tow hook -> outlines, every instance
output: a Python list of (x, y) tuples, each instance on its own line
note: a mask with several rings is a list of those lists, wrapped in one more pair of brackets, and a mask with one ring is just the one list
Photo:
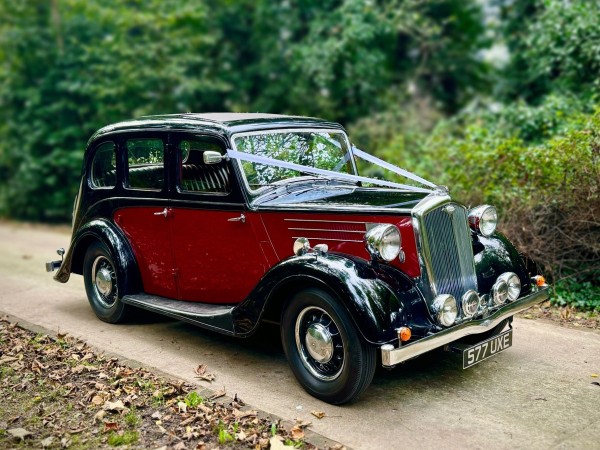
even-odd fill
[(59, 260), (48, 262), (46, 262), (46, 271), (48, 272), (52, 272), (57, 269), (61, 267), (62, 264), (64, 259), (65, 249), (63, 248), (58, 248), (56, 252), (61, 258), (60, 262)]

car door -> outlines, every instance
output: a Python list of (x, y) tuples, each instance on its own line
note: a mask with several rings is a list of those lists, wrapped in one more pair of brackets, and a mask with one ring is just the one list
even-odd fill
[(173, 214), (172, 223), (172, 245), (180, 299), (212, 303), (235, 304), (244, 300), (267, 270), (267, 263), (254, 229), (262, 225), (260, 218), (245, 211), (241, 193), (230, 162), (224, 160), (217, 164), (203, 164), (203, 152), (210, 151), (224, 152), (224, 145), (219, 139), (203, 136), (195, 136), (173, 133), (171, 137), (177, 162), (177, 169), (174, 176), (176, 180), (172, 201)]
[(168, 144), (168, 133), (142, 134), (124, 136), (120, 143), (121, 149), (121, 161), (124, 166), (124, 197), (121, 201), (121, 206), (114, 212), (114, 220), (127, 237), (135, 254), (145, 293), (172, 298), (178, 297), (173, 261), (173, 255), (170, 243), (172, 210), (169, 205), (167, 152)]

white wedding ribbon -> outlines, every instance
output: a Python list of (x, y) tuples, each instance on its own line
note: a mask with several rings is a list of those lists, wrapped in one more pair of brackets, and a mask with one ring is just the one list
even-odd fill
[(393, 165), (365, 152), (353, 147), (352, 152), (355, 156), (389, 170), (397, 174), (405, 177), (412, 180), (433, 188), (437, 188), (438, 186), (422, 178), (415, 174), (406, 170)]
[[(227, 154), (229, 157), (243, 161), (251, 162), (293, 170), (300, 172), (329, 177), (354, 182), (361, 182), (410, 191), (422, 193), (429, 193), (433, 192), (432, 190), (383, 180), (342, 173), (332, 171), (288, 162), (280, 160), (238, 151), (230, 149), (228, 149)], [(438, 187), (431, 183), (426, 182), (429, 186)], [(395, 168), (399, 170), (403, 169)]]

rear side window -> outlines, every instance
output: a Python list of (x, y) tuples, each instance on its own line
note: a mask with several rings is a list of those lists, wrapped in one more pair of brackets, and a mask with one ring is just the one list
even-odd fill
[(163, 188), (164, 182), (164, 147), (162, 139), (129, 139), (126, 144), (127, 148), (128, 162), (127, 186), (133, 188), (159, 190)]
[(113, 142), (106, 142), (99, 146), (96, 151), (91, 165), (90, 176), (90, 184), (95, 188), (113, 188), (116, 184), (116, 155), (115, 151), (116, 147)]
[(217, 144), (201, 140), (185, 140), (180, 142), (179, 146), (180, 156), (182, 163), (179, 184), (181, 190), (187, 192), (212, 193), (227, 193), (231, 190), (230, 185), (230, 175), (228, 167), (224, 161), (218, 164), (214, 164), (208, 165), (203, 163), (203, 154), (207, 151), (222, 153), (221, 147)]

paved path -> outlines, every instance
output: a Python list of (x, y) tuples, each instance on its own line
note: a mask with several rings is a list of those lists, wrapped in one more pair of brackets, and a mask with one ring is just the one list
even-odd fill
[[(270, 328), (248, 341), (227, 338), (180, 322), (157, 319), (129, 325), (108, 325), (96, 319), (87, 302), (81, 276), (75, 276), (65, 285), (54, 282), (44, 271), (44, 262), (55, 257), (55, 248), (68, 245), (69, 235), (63, 231), (0, 222), (0, 310), (49, 329), (70, 333), (96, 346), (190, 381), (195, 381), (193, 369), (203, 363), (216, 375), (216, 381), (206, 385), (218, 390), (224, 385), (229, 395), (237, 394), (252, 406), (291, 420), (297, 417), (313, 421), (313, 431), (357, 449), (422, 448), (457, 448), (600, 449), (600, 386), (591, 383), (600, 380), (590, 375), (600, 373), (600, 332), (568, 329), (540, 321), (515, 320), (514, 347), (466, 371), (459, 356), (442, 352), (434, 352), (411, 361), (391, 371), (379, 371), (370, 387), (357, 403), (336, 408), (312, 398), (296, 383), (283, 355), (276, 329)], [(328, 416), (320, 421), (310, 415), (311, 410), (324, 411)]]

